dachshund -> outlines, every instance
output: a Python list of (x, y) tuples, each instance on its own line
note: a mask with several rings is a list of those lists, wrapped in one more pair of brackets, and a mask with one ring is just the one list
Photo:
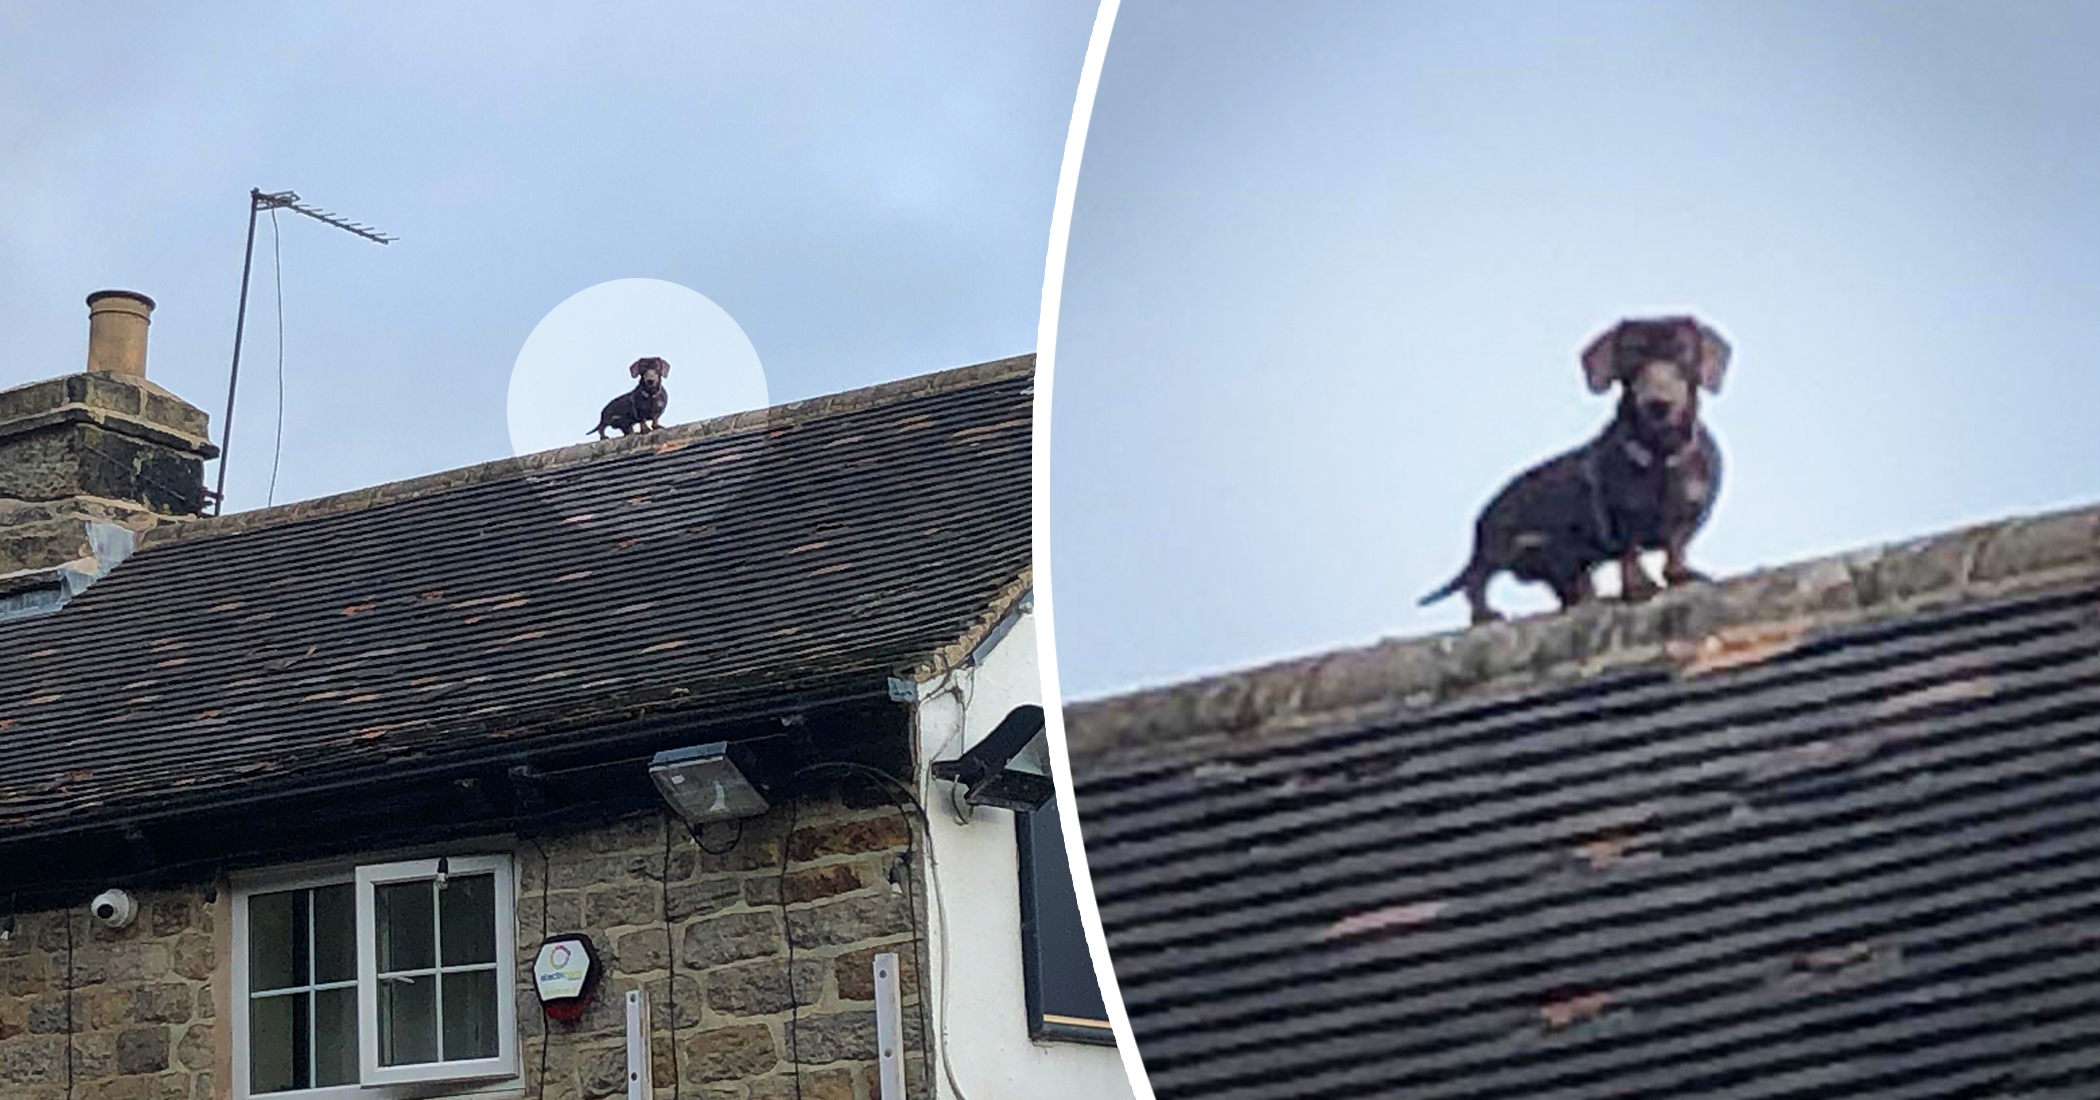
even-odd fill
[(1620, 565), (1623, 597), (1638, 602), (1661, 590), (1639, 560), (1643, 552), (1659, 550), (1665, 553), (1664, 580), (1674, 587), (1707, 579), (1687, 563), (1687, 546), (1709, 517), (1721, 482), (1720, 448), (1698, 417), (1699, 391), (1718, 393), (1732, 353), (1730, 345), (1711, 328), (1688, 316), (1625, 320), (1591, 342), (1580, 357), (1591, 393), (1622, 387), (1616, 414), (1603, 432), (1584, 445), (1532, 467), (1507, 483), (1477, 517), (1472, 557), (1454, 580), (1420, 600), (1426, 606), (1463, 589), (1475, 624), (1502, 618), (1487, 604), (1486, 589), (1493, 576), (1506, 570), (1521, 581), (1548, 584), (1565, 610), (1596, 598), (1591, 573), (1598, 564), (1615, 561)]
[(670, 372), (670, 365), (662, 358), (646, 357), (636, 360), (630, 367), (630, 374), (640, 380), (634, 389), (612, 400), (602, 409), (600, 421), (594, 429), (600, 440), (605, 439), (608, 428), (617, 428), (624, 435), (639, 430), (646, 431), (660, 428), (659, 420), (667, 405), (667, 392), (661, 381)]

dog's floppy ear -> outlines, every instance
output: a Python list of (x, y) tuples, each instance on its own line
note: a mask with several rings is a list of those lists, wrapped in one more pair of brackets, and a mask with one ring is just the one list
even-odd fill
[(1695, 364), (1699, 384), (1710, 393), (1719, 393), (1732, 353), (1730, 344), (1709, 326), (1694, 320), (1689, 322), (1696, 348)]
[(630, 366), (630, 375), (633, 377), (640, 377), (648, 360), (647, 358), (641, 358), (633, 362)]
[(667, 376), (670, 372), (671, 366), (666, 359), (658, 358), (654, 360), (658, 368), (660, 375)]
[(1618, 378), (1616, 349), (1617, 339), (1623, 326), (1623, 322), (1596, 337), (1581, 354), (1581, 360), (1587, 384), (1593, 393), (1602, 393), (1608, 390)]

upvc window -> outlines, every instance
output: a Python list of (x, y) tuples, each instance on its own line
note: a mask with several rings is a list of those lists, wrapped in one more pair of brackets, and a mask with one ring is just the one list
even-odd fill
[(517, 1078), (514, 889), (509, 858), (479, 855), (444, 860), (428, 859), (343, 868), (331, 873), (241, 883), (233, 895), (233, 1065), (236, 1097), (296, 1100), (384, 1100), (395, 1095), (426, 1094), (431, 1083), (456, 1083), (472, 1088), (515, 1086)]

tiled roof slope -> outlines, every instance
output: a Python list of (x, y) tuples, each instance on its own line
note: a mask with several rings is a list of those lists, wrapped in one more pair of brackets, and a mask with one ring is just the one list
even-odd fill
[(306, 779), (588, 738), (591, 720), (682, 708), (731, 708), (758, 700), (874, 693), (990, 625), (1028, 582), (1032, 355), (697, 424), (514, 459), (307, 503), (199, 522), (151, 536), (136, 554), (58, 613), (0, 624), (0, 833), (14, 836), (164, 808), (202, 805), (230, 789), (296, 785)]
[(1065, 709), (1090, 871), (1119, 981), (1157, 1095), (1218, 1100), (1582, 1098), (1894, 1100), (2100, 1097), (2100, 509), (1994, 525), (1681, 591), (1645, 607), (1607, 606), (1316, 658)]

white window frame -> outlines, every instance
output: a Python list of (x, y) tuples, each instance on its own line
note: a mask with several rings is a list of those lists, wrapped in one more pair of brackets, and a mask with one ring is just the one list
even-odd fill
[[(514, 895), (509, 860), (499, 857), (464, 857), (448, 860), (448, 874), (459, 876), (493, 874), (494, 882), (498, 1054), (489, 1058), (386, 1067), (379, 1064), (377, 938), (373, 933), (375, 888), (382, 884), (431, 880), (438, 874), (438, 860), (427, 859), (361, 866), (356, 869), (357, 987), (361, 1081), (368, 1086), (400, 1085), (466, 1081), (517, 1076), (516, 977)], [(434, 966), (442, 963), (440, 937), (433, 937)], [(442, 1028), (442, 980), (438, 984), (440, 1032)]]
[[(236, 875), (231, 882), (230, 1050), (233, 1100), (403, 1100), (434, 1096), (517, 1096), (524, 1085), (518, 1050), (515, 937), (516, 876), (510, 855), (448, 857), (450, 875), (493, 873), (497, 946), (498, 1058), (470, 1062), (402, 1067), (417, 1072), (413, 1077), (396, 1074), (391, 1066), (374, 1081), (376, 1057), (376, 985), (371, 928), (371, 894), (361, 872), (372, 871), (391, 876), (386, 881), (435, 876), (437, 858), (362, 865), (347, 862)], [(340, 885), (354, 886), (359, 962), (359, 1083), (257, 1094), (251, 1092), (249, 937), (249, 900), (253, 895)], [(399, 873), (405, 868), (425, 868), (421, 875)]]

